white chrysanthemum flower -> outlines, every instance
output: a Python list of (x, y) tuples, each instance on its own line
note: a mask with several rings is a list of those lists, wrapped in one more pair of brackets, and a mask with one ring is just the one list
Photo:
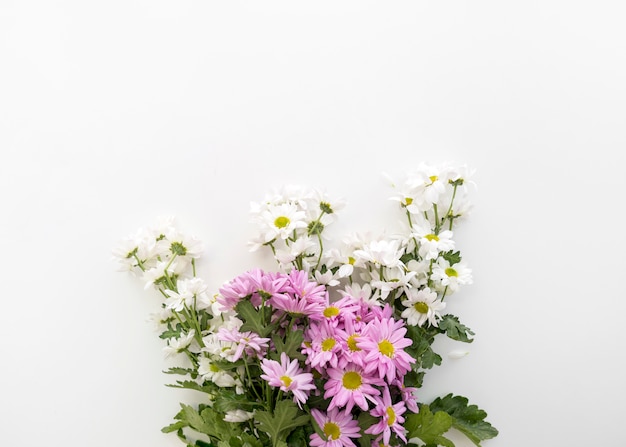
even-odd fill
[(448, 288), (448, 292), (452, 293), (457, 291), (461, 285), (472, 284), (473, 279), (471, 269), (466, 266), (464, 262), (457, 263), (452, 266), (450, 264), (445, 258), (439, 258), (437, 262), (433, 267), (433, 272), (431, 276), (431, 280), (438, 282), (440, 285), (440, 289)]
[(227, 372), (219, 368), (219, 366), (208, 357), (203, 356), (198, 359), (198, 373), (203, 380), (212, 382), (221, 387), (234, 387), (237, 383), (237, 379)]
[(187, 334), (182, 335), (178, 338), (172, 338), (168, 339), (168, 344), (163, 348), (166, 358), (170, 357), (176, 354), (181, 352), (190, 346), (194, 338), (195, 334), (195, 330), (191, 329)]
[(186, 235), (174, 228), (169, 228), (165, 236), (170, 245), (169, 250), (178, 256), (192, 258), (197, 258), (201, 257), (203, 250), (202, 242), (193, 236)]
[(452, 231), (446, 230), (442, 231), (437, 234), (433, 233), (431, 229), (426, 227), (416, 227), (413, 236), (418, 240), (419, 248), (418, 252), (421, 257), (426, 260), (436, 259), (439, 255), (439, 253), (449, 251), (454, 249), (455, 244)]
[(374, 264), (392, 268), (397, 267), (402, 265), (400, 258), (403, 253), (403, 251), (400, 246), (400, 241), (396, 240), (379, 240), (377, 241), (373, 241), (367, 244), (360, 250), (355, 250), (354, 253), (355, 257)]
[(275, 256), (279, 263), (286, 265), (294, 261), (296, 257), (301, 255), (306, 254), (311, 251), (311, 249), (317, 246), (309, 236), (302, 236), (297, 238), (294, 242), (287, 246), (283, 249), (277, 249)]
[(427, 322), (433, 326), (438, 326), (438, 321), (441, 317), (440, 312), (445, 308), (446, 304), (439, 299), (437, 293), (431, 291), (428, 287), (421, 290), (411, 289), (405, 289), (406, 299), (401, 302), (406, 308), (401, 315), (407, 322), (407, 324), (415, 326), (415, 325), (422, 326)]
[(238, 409), (236, 410), (230, 410), (226, 412), (224, 417), (224, 421), (229, 422), (236, 422), (234, 423), (244, 422), (253, 418), (255, 413), (256, 412), (247, 412), (243, 410)]
[(264, 236), (264, 239), (266, 243), (278, 238), (283, 239), (290, 237), (295, 230), (308, 227), (305, 221), (305, 213), (299, 210), (294, 204), (271, 205), (260, 215), (259, 223), (261, 226), (261, 232)]
[(201, 303), (203, 303), (202, 298), (208, 288), (205, 282), (201, 278), (193, 277), (195, 278), (185, 279), (178, 281), (177, 286), (178, 292), (171, 290), (165, 290), (165, 292), (168, 296), (165, 301), (166, 307), (180, 313), (185, 307), (192, 308), (199, 297)]
[(314, 274), (315, 279), (318, 284), (333, 287), (339, 284), (339, 282), (336, 278), (332, 271), (328, 270), (323, 274), (317, 269)]
[(371, 281), (371, 286), (376, 289), (380, 290), (381, 299), (385, 300), (391, 291), (400, 288), (410, 287), (410, 280), (418, 273), (410, 271), (406, 271), (402, 268), (392, 268), (394, 269), (385, 268), (383, 271), (383, 279), (379, 279)]
[(167, 270), (167, 275), (171, 275), (175, 274), (178, 270), (178, 263), (172, 263), (160, 261), (156, 265), (155, 267), (145, 271), (143, 275), (143, 279), (145, 282), (144, 288), (146, 289), (157, 284), (162, 281), (166, 278), (166, 268)]
[(380, 294), (378, 290), (372, 292), (371, 286), (367, 283), (362, 286), (358, 283), (354, 283), (345, 287), (344, 290), (340, 290), (339, 293), (344, 297), (348, 296), (358, 302), (362, 301), (371, 307), (374, 306), (382, 307), (384, 305), (380, 300)]
[(161, 308), (159, 311), (151, 313), (148, 318), (148, 322), (152, 323), (155, 331), (162, 332), (167, 329), (167, 323), (171, 321), (174, 317), (172, 311), (167, 308)]
[(411, 278), (410, 282), (412, 287), (419, 288), (426, 285), (428, 283), (430, 267), (430, 261), (421, 260), (420, 261), (413, 259), (406, 264), (406, 269), (411, 272), (415, 272), (415, 275)]

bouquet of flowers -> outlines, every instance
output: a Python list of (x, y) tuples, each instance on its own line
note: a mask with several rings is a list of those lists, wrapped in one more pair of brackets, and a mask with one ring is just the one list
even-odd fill
[(162, 431), (176, 434), (187, 446), (206, 447), (321, 447), (378, 447), (404, 445), (410, 442), (428, 446), (455, 446), (444, 434), (452, 428), (464, 433), (476, 446), (499, 433), (486, 419), (486, 413), (462, 396), (449, 394), (428, 403), (418, 401), (425, 373), (443, 360), (431, 347), (439, 335), (470, 344), (473, 333), (458, 317), (445, 311), (448, 298), (472, 282), (472, 273), (454, 244), (453, 227), (468, 214), (468, 169), (464, 167), (422, 165), (392, 186), (403, 226), (391, 235), (349, 235), (337, 246), (327, 247), (326, 230), (344, 204), (313, 188), (285, 187), (251, 206), (252, 219), (258, 227), (258, 236), (249, 242), (251, 250), (267, 249), (277, 262), (276, 271), (249, 270), (224, 284), (216, 293), (210, 293), (207, 284), (197, 275), (196, 262), (202, 252), (201, 242), (177, 229), (173, 218), (162, 219), (153, 227), (142, 229), (124, 240), (114, 252), (123, 270), (140, 273), (147, 287), (159, 292), (163, 304), (155, 318), (165, 343), (165, 355), (181, 359), (166, 373), (184, 376), (169, 386), (196, 390), (205, 394), (200, 405), (182, 404), (172, 423)]

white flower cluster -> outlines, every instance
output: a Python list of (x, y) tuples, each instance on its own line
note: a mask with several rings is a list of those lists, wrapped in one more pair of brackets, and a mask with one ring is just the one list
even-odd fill
[(332, 200), (324, 192), (317, 189), (292, 186), (286, 186), (269, 194), (262, 203), (251, 202), (251, 214), (253, 223), (257, 224), (258, 236), (249, 242), (250, 251), (256, 251), (262, 246), (268, 246), (272, 249), (275, 258), (281, 268), (287, 271), (293, 268), (314, 273), (320, 283), (334, 285), (332, 274), (325, 275), (320, 272), (321, 256), (323, 249), (323, 239), (322, 234), (325, 228), (336, 220), (335, 212), (343, 208), (345, 204), (343, 200)]
[[(203, 247), (199, 240), (180, 231), (173, 217), (159, 218), (154, 226), (139, 229), (136, 233), (127, 237), (113, 250), (114, 258), (120, 265), (119, 271), (142, 272), (145, 288), (153, 288), (159, 290), (165, 299), (160, 310), (151, 316), (157, 330), (166, 336), (167, 343), (163, 350), (166, 358), (187, 353), (189, 358), (195, 360), (194, 369), (198, 375), (198, 383), (202, 384), (206, 380), (210, 380), (219, 387), (236, 387), (236, 392), (242, 392), (241, 369), (224, 371), (218, 365), (222, 360), (232, 361), (237, 347), (235, 342), (218, 339), (218, 332), (223, 328), (230, 330), (239, 328), (242, 324), (232, 311), (225, 312), (216, 299), (217, 295), (211, 296), (208, 292), (208, 287), (204, 280), (196, 276), (195, 261), (202, 255)], [(213, 317), (208, 321), (205, 329), (193, 327), (197, 310)]]
[[(436, 166), (421, 164), (398, 182), (390, 182), (396, 193), (390, 199), (398, 202), (406, 214), (407, 222), (403, 230), (395, 234), (378, 236), (354, 234), (345, 238), (340, 246), (323, 250), (321, 234), (325, 226), (333, 220), (335, 214), (323, 212), (326, 198), (307, 190), (293, 188), (274, 193), (261, 204), (252, 204), (252, 216), (259, 229), (259, 237), (250, 243), (254, 250), (265, 244), (271, 248), (283, 269), (296, 268), (309, 271), (319, 283), (329, 286), (340, 286), (339, 294), (359, 297), (370, 304), (382, 305), (386, 302), (393, 303), (397, 298), (406, 309), (402, 315), (412, 325), (437, 324), (445, 307), (444, 298), (458, 290), (460, 286), (472, 283), (471, 269), (461, 259), (453, 238), (452, 225), (466, 215), (470, 209), (467, 186), (472, 172), (467, 167), (446, 165)], [(320, 229), (311, 231), (319, 221)], [(314, 237), (319, 237), (319, 245), (314, 242)]]

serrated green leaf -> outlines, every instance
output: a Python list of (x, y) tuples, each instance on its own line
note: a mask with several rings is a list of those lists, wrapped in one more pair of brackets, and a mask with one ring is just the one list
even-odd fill
[(300, 352), (304, 338), (302, 329), (297, 331), (288, 331), (285, 338), (285, 342), (279, 335), (275, 334), (271, 337), (276, 349), (269, 355), (276, 357), (275, 360), (279, 360), (280, 355), (283, 351), (292, 360), (296, 359), (301, 360), (305, 360), (306, 357), (302, 354)]
[(480, 447), (480, 441), (493, 438), (498, 435), (498, 430), (485, 420), (487, 413), (475, 405), (468, 405), (468, 399), (462, 396), (456, 396), (449, 394), (444, 397), (435, 399), (431, 404), (430, 408), (437, 411), (444, 411), (452, 417), (453, 421), (452, 426), (464, 434), (478, 447)]
[(459, 341), (469, 343), (473, 342), (471, 336), (475, 335), (473, 331), (466, 326), (459, 322), (458, 317), (450, 314), (444, 315), (439, 323), (439, 328), (450, 338)]
[(450, 266), (451, 266), (460, 262), (462, 258), (459, 251), (455, 252), (451, 250), (452, 251), (444, 252), (442, 255), (443, 258), (449, 262)]
[(176, 367), (172, 367), (167, 370), (163, 371), (165, 374), (169, 374), (186, 375), (197, 376), (197, 372), (193, 369), (189, 368)]
[(197, 431), (201, 433), (208, 434), (212, 434), (212, 429), (211, 425), (207, 423), (203, 417), (192, 407), (181, 403), (182, 411), (182, 421), (186, 422), (190, 427)]
[(182, 330), (182, 326), (179, 322), (173, 329), (169, 323), (168, 325), (168, 329), (163, 332), (159, 335), (159, 338), (164, 339), (175, 338), (179, 338)]
[(432, 444), (436, 446), (455, 447), (453, 442), (442, 435), (450, 429), (452, 425), (452, 417), (444, 411), (439, 411), (433, 414), (428, 405), (421, 404), (419, 409), (419, 413), (415, 414), (411, 414), (406, 417), (404, 425), (408, 433), (406, 438), (419, 438), (426, 444)]
[(285, 440), (292, 429), (309, 423), (310, 419), (308, 415), (302, 413), (292, 401), (282, 400), (277, 403), (273, 414), (267, 411), (256, 411), (254, 418), (259, 424), (259, 429), (267, 433), (276, 447), (278, 440)]
[(248, 398), (244, 395), (237, 394), (236, 392), (225, 389), (222, 388), (215, 398), (213, 405), (213, 409), (218, 412), (225, 413), (232, 410), (241, 409), (247, 411), (252, 411), (258, 405), (253, 402), (250, 402)]
[(167, 384), (166, 386), (174, 388), (179, 388), (190, 389), (203, 392), (209, 394), (214, 394), (216, 387), (213, 383), (209, 382), (203, 385), (201, 385), (194, 381), (188, 380), (186, 381), (178, 381), (174, 384)]
[(187, 422), (183, 421), (179, 421), (162, 428), (161, 431), (164, 433), (171, 433), (188, 426)]
[(215, 411), (211, 408), (204, 408), (200, 414), (202, 418), (209, 427), (210, 425), (210, 432), (203, 432), (220, 440), (230, 440), (230, 437), (237, 436), (242, 432), (238, 424), (230, 423), (224, 421), (224, 415)]
[(240, 301), (236, 306), (236, 310), (239, 316), (244, 322), (240, 329), (242, 332), (247, 331), (251, 331), (262, 337), (266, 337), (274, 331), (274, 325), (266, 324), (262, 313), (258, 310), (248, 301)]

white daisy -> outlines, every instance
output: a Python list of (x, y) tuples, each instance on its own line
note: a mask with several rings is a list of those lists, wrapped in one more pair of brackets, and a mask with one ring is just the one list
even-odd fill
[(163, 348), (166, 358), (170, 357), (176, 354), (181, 352), (190, 346), (192, 342), (195, 335), (195, 330), (191, 329), (187, 334), (182, 335), (178, 338), (172, 338), (168, 339), (168, 344)]
[(224, 417), (224, 421), (229, 422), (244, 422), (253, 418), (255, 413), (253, 412), (247, 412), (243, 410), (238, 409), (234, 410), (230, 410), (226, 412)]
[(434, 281), (437, 281), (440, 285), (440, 289), (442, 290), (446, 287), (448, 288), (448, 292), (456, 292), (462, 284), (463, 285), (472, 284), (473, 281), (471, 269), (466, 266), (463, 262), (457, 263), (452, 266), (451, 267), (449, 262), (443, 258), (439, 258), (437, 262), (433, 267), (433, 272), (430, 278)]
[(421, 327), (426, 322), (433, 326), (437, 326), (438, 321), (441, 317), (440, 313), (447, 305), (437, 298), (437, 293), (432, 291), (427, 287), (421, 290), (413, 289), (406, 289), (406, 299), (401, 302), (406, 308), (401, 315), (406, 320), (409, 325), (417, 325)]
[(260, 216), (259, 222), (264, 239), (266, 243), (278, 238), (282, 239), (286, 239), (291, 236), (295, 230), (308, 227), (305, 221), (305, 213), (298, 210), (297, 205), (287, 203), (279, 205), (270, 205)]
[(452, 239), (453, 235), (452, 231), (446, 230), (442, 231), (437, 234), (433, 233), (430, 228), (422, 226), (423, 227), (415, 227), (413, 235), (418, 241), (419, 247), (418, 253), (423, 259), (427, 260), (436, 259), (439, 255), (439, 253), (449, 251), (454, 249), (455, 243)]
[(400, 241), (396, 240), (380, 240), (376, 241), (373, 241), (367, 244), (360, 250), (355, 250), (354, 253), (355, 257), (374, 264), (389, 267), (397, 267), (403, 265), (400, 261), (403, 251), (400, 246)]

